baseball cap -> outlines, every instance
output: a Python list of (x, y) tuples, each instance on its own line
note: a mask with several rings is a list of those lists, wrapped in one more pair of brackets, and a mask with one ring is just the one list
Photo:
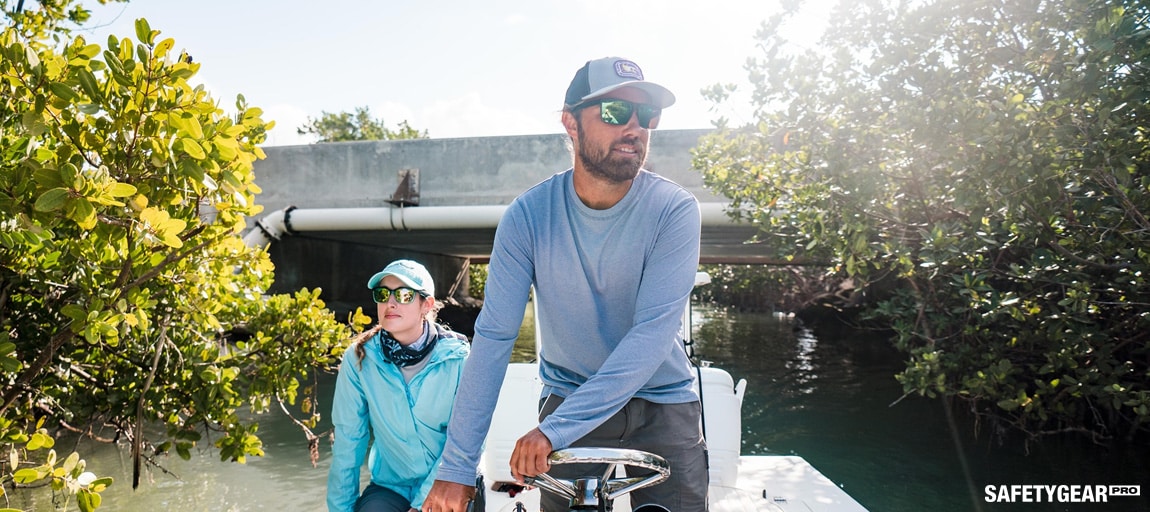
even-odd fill
[(660, 108), (665, 108), (674, 104), (676, 96), (663, 86), (645, 80), (641, 69), (635, 62), (619, 57), (607, 57), (589, 61), (577, 71), (566, 93), (564, 107), (571, 108), (586, 100), (604, 95), (620, 88), (631, 87), (645, 91), (651, 98), (654, 105)]
[(381, 271), (375, 274), (369, 279), (367, 286), (370, 290), (376, 288), (386, 276), (392, 275), (398, 278), (407, 286), (424, 293), (429, 296), (434, 296), (434, 283), (430, 274), (424, 266), (412, 260), (396, 260), (389, 264)]

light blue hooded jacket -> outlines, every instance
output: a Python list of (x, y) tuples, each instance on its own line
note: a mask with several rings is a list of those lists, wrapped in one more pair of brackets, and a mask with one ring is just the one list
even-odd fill
[(446, 431), (451, 415), (452, 405), (469, 348), (465, 337), (436, 324), (431, 324), (432, 336), (438, 336), (437, 344), (427, 358), (427, 365), (407, 383), (396, 365), (384, 359), (378, 333), (364, 344), (365, 356), (361, 362), (352, 347), (346, 350), (339, 370), (333, 403), (332, 419), (335, 432), (332, 461), (328, 476), (327, 501), (329, 512), (350, 512), (360, 493), (360, 470), (367, 456), (372, 481), (407, 498), (413, 508), (420, 508), (435, 479), (435, 473), (446, 439)]

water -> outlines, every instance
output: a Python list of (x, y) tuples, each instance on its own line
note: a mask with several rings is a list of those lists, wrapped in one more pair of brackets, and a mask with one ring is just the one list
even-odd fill
[[(769, 314), (742, 313), (701, 307), (692, 314), (698, 356), (749, 382), (743, 408), (743, 454), (795, 454), (803, 457), (872, 512), (936, 511), (940, 512), (1119, 511), (1150, 510), (1147, 498), (1112, 498), (1109, 503), (1066, 505), (991, 504), (984, 502), (985, 485), (1044, 484), (1139, 484), (1150, 494), (1150, 446), (1106, 448), (1095, 446), (1078, 436), (1049, 440), (1026, 453), (1017, 444), (999, 445), (986, 433), (977, 436), (970, 416), (955, 410), (950, 421), (943, 401), (911, 397), (891, 406), (903, 393), (893, 376), (901, 367), (902, 358), (881, 336), (827, 325), (807, 330), (791, 319)], [(189, 461), (167, 456), (159, 462), (176, 476), (151, 469), (138, 490), (131, 490), (131, 462), (124, 448), (86, 442), (79, 447), (90, 468), (117, 481), (104, 494), (104, 511), (187, 511), (324, 510), (324, 495), (331, 445), (322, 440), (319, 467), (310, 466), (305, 435), (279, 412), (262, 417), (259, 430), (267, 456), (249, 459), (246, 465), (220, 462), (214, 449), (199, 452)], [(52, 510), (47, 490), (13, 495), (11, 505), (28, 510)], [(516, 350), (515, 360), (530, 360), (531, 350), (529, 344)], [(329, 409), (333, 378), (329, 379), (320, 394)], [(61, 441), (56, 448), (63, 453), (72, 447)]]
[[(87, 468), (101, 476), (113, 476), (115, 483), (102, 493), (103, 503), (99, 510), (112, 512), (201, 511), (223, 512), (258, 511), (326, 511), (325, 498), (327, 468), (330, 462), (330, 443), (321, 441), (321, 453), (325, 456), (315, 469), (310, 463), (306, 439), (301, 430), (280, 413), (261, 415), (259, 434), (264, 444), (265, 457), (248, 457), (246, 465), (221, 461), (215, 448), (199, 449), (186, 461), (173, 454), (156, 458), (162, 470), (152, 466), (145, 470), (138, 489), (132, 490), (132, 463), (129, 447), (82, 441), (76, 448), (87, 461)], [(17, 495), (10, 505), (25, 510), (53, 510), (51, 495), (43, 489), (36, 492)], [(59, 441), (56, 448), (59, 453), (71, 450), (75, 446)], [(330, 383), (323, 391), (329, 400), (334, 387)], [(73, 502), (67, 511), (78, 510)]]
[(985, 432), (976, 436), (976, 426), (970, 415), (958, 410), (949, 414), (943, 400), (909, 397), (892, 406), (903, 394), (893, 375), (902, 368), (902, 358), (881, 335), (829, 325), (806, 329), (794, 320), (768, 314), (736, 313), (725, 310), (701, 309), (693, 313), (699, 356), (727, 369), (735, 378), (746, 378), (749, 383), (743, 407), (743, 454), (791, 454), (800, 455), (871, 511), (1133, 511), (1150, 510), (1150, 501), (1143, 498), (1112, 498), (1108, 503), (1086, 504), (986, 503), (986, 485), (1137, 484), (1150, 489), (1150, 448), (1143, 446), (1098, 447), (1079, 436), (1049, 439), (1027, 451), (1016, 443), (1001, 445)]

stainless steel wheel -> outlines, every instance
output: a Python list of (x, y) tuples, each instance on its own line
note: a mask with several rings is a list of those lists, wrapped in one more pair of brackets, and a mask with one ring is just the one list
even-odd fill
[[(570, 480), (555, 478), (545, 473), (526, 479), (527, 483), (548, 491), (568, 497), (572, 500), (572, 508), (594, 506), (598, 507), (603, 502), (609, 503), (626, 493), (661, 482), (670, 476), (670, 469), (666, 460), (660, 456), (639, 450), (602, 448), (570, 448), (552, 452), (548, 462), (553, 465), (590, 463), (595, 464), (607, 464), (602, 476), (587, 475), (587, 477)], [(621, 466), (646, 470), (644, 474), (637, 476), (615, 477), (616, 469)]]

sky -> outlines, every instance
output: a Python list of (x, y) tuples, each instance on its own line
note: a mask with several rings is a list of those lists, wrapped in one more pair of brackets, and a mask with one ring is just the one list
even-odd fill
[[(590, 59), (617, 55), (638, 62), (647, 78), (674, 91), (678, 102), (663, 113), (660, 129), (709, 128), (720, 115), (737, 124), (751, 121), (749, 100), (717, 112), (699, 91), (717, 83), (732, 83), (747, 91), (746, 60), (756, 55), (755, 32), (778, 7), (776, 0), (632, 0), (627, 2), (603, 0), (372, 1), (364, 0), (261, 1), (245, 0), (136, 0), (103, 6), (88, 0), (93, 17), (77, 33), (105, 47), (108, 34), (135, 39), (134, 20), (143, 18), (202, 65), (192, 83), (202, 83), (224, 110), (233, 111), (237, 93), (276, 123), (265, 145), (308, 144), (314, 137), (298, 135), (297, 128), (325, 113), (351, 112), (363, 106), (392, 129), (403, 120), (437, 138), (561, 133), (559, 111), (564, 93), (575, 71)], [(816, 21), (796, 29), (797, 38), (810, 34)], [(823, 10), (816, 7), (809, 16), (814, 21)]]

